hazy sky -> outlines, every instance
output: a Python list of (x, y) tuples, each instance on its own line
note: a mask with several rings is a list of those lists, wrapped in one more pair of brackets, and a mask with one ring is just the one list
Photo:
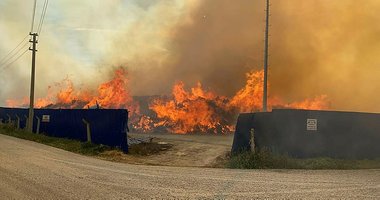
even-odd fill
[[(47, 87), (68, 76), (73, 80), (77, 88), (84, 87), (96, 88), (96, 85), (107, 79), (113, 68), (119, 65), (127, 66), (130, 72), (132, 94), (137, 95), (168, 94), (176, 81), (183, 80), (188, 86), (200, 81), (206, 86), (224, 95), (232, 95), (244, 85), (246, 71), (262, 69), (264, 22), (264, 0), (84, 0), (80, 1), (68, 0), (49, 1), (49, 7), (38, 46), (37, 63), (37, 97), (46, 95)], [(270, 94), (292, 101), (326, 94), (331, 101), (332, 109), (380, 112), (380, 59), (378, 55), (380, 51), (380, 1), (376, 0), (359, 1), (355, 0), (272, 0), (269, 80), (271, 84)], [(33, 1), (9, 0), (0, 0), (0, 59), (20, 42), (30, 30)], [(7, 69), (0, 71), (0, 107), (9, 98), (22, 98), (29, 95), (30, 51), (24, 57)], [(39, 21), (43, 0), (39, 0), (36, 15), (36, 26)]]
[[(151, 1), (147, 0), (110, 0), (106, 1), (96, 0), (55, 0), (49, 2), (48, 9), (40, 38), (39, 39), (37, 58), (37, 97), (45, 94), (48, 86), (68, 76), (78, 85), (83, 84), (97, 84), (107, 78), (110, 68), (120, 65), (127, 65), (128, 60), (132, 60), (137, 56), (145, 56), (150, 53), (166, 53), (163, 44), (166, 40), (170, 27), (174, 25), (180, 16), (186, 13), (186, 9), (191, 9), (190, 3), (180, 0)], [(0, 59), (16, 46), (30, 31), (33, 5), (33, 1), (11, 0), (0, 0), (0, 28), (2, 35), (0, 42)], [(31, 60), (29, 51), (25, 56), (7, 69), (0, 72), (0, 83), (2, 87), (0, 91), (0, 105), (4, 105), (4, 100), (10, 98), (23, 98), (29, 89), (29, 81)], [(38, 26), (44, 1), (39, 0), (37, 4), (35, 27)], [(123, 52), (117, 52), (120, 47)], [(122, 44), (117, 43), (121, 38)]]

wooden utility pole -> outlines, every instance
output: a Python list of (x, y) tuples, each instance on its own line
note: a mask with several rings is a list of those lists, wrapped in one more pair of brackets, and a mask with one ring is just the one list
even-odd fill
[(37, 51), (36, 46), (38, 42), (37, 40), (38, 34), (36, 33), (30, 33), (30, 36), (32, 36), (32, 39), (28, 42), (31, 42), (33, 47), (28, 49), (32, 51), (32, 62), (31, 79), (30, 98), (29, 116), (28, 121), (28, 125), (27, 127), (29, 132), (32, 132), (33, 130), (34, 109), (34, 96), (35, 78), (35, 69), (36, 53)]
[(263, 95), (263, 112), (267, 112), (267, 108), (268, 88), (267, 84), (268, 80), (268, 62), (269, 36), (269, 28), (270, 10), (270, 0), (266, 0), (266, 22), (265, 37), (264, 64), (264, 76)]

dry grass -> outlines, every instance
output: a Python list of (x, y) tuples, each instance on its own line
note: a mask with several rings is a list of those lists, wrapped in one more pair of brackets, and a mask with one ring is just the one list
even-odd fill
[(255, 152), (247, 152), (235, 155), (230, 156), (230, 159), (226, 166), (230, 168), (247, 169), (344, 169), (380, 169), (380, 159), (370, 160), (355, 160), (337, 159), (324, 157), (320, 158), (298, 159), (290, 157), (286, 155), (277, 155), (273, 154), (268, 150), (263, 149)]
[(147, 156), (157, 154), (163, 151), (169, 150), (169, 149), (173, 147), (173, 145), (169, 144), (160, 144), (156, 142), (151, 142), (149, 143), (143, 143), (131, 145), (129, 147), (129, 153), (132, 155), (136, 155)]
[(0, 134), (2, 134), (19, 138), (36, 142), (51, 146), (62, 149), (72, 152), (81, 154), (86, 155), (98, 155), (103, 152), (108, 151), (114, 149), (108, 146), (95, 144), (85, 142), (85, 143), (75, 140), (68, 139), (64, 138), (58, 138), (49, 136), (42, 134), (38, 134), (32, 133), (22, 130), (16, 130), (12, 125), (2, 124), (0, 127)]

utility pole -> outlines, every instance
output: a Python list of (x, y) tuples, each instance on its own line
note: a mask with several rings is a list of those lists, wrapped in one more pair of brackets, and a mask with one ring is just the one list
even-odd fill
[(265, 37), (264, 64), (264, 76), (263, 95), (263, 112), (267, 112), (267, 106), (268, 88), (268, 83), (267, 85), (268, 79), (268, 62), (269, 36), (269, 28), (270, 10), (270, 0), (266, 0), (266, 22)]
[(35, 69), (36, 53), (37, 51), (36, 46), (38, 42), (37, 40), (38, 34), (36, 33), (32, 33), (32, 32), (28, 35), (32, 36), (32, 39), (28, 41), (32, 43), (32, 48), (30, 48), (28, 49), (32, 51), (32, 62), (31, 79), (30, 98), (29, 116), (28, 121), (28, 125), (27, 127), (29, 132), (32, 132), (33, 130), (34, 109), (34, 96), (35, 78)]

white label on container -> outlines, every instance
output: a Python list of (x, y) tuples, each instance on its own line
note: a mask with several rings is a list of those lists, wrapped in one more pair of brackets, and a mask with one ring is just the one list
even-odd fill
[(42, 122), (50, 122), (50, 115), (43, 115), (42, 118)]
[(307, 119), (307, 125), (306, 123), (307, 127), (307, 131), (317, 131), (318, 129), (318, 120), (316, 119)]

